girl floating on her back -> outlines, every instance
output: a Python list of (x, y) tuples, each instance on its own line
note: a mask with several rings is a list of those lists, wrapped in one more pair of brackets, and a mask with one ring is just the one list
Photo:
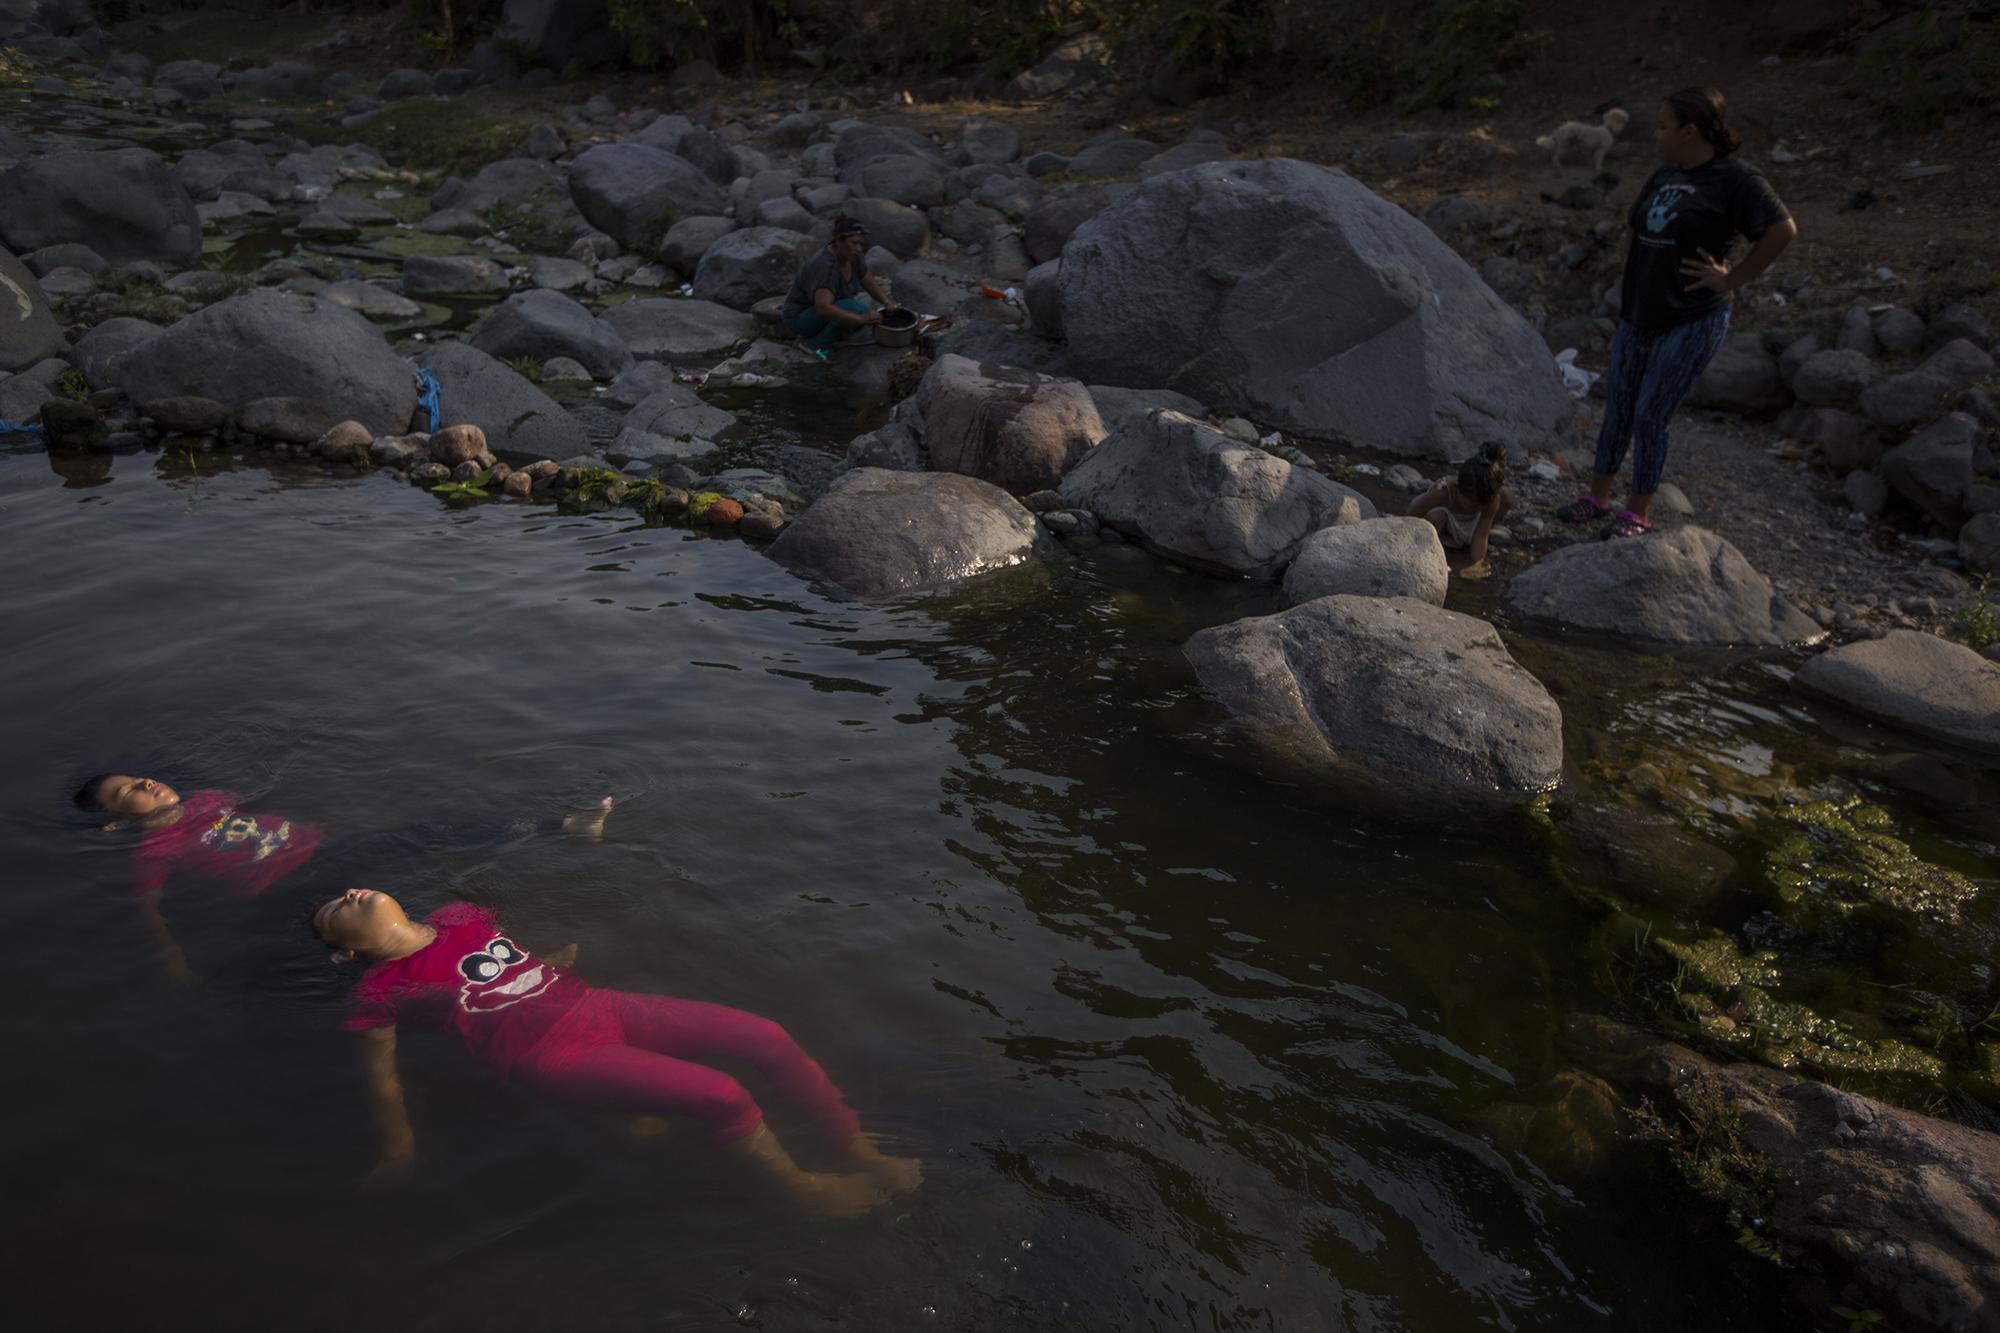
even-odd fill
[[(857, 1214), (922, 1182), (917, 1160), (886, 1155), (859, 1133), (858, 1119), (826, 1075), (775, 1021), (716, 1004), (594, 988), (560, 965), (531, 956), (502, 930), (492, 912), (468, 903), (454, 903), (415, 923), (387, 893), (351, 888), (315, 909), (310, 926), (342, 962), (358, 959), (370, 965), (353, 993), (345, 1026), (363, 1036), (376, 1118), (383, 1134), (383, 1174), (406, 1171), (414, 1158), (414, 1137), (395, 1067), (395, 1027), (403, 1019), (450, 1030), (482, 1064), (548, 1095), (594, 1108), (630, 1114), (690, 1116), (705, 1123), (714, 1141), (743, 1155), (809, 1207), (830, 1216)], [(762, 1110), (742, 1084), (709, 1064), (713, 1060), (742, 1066), (811, 1115), (847, 1170), (823, 1173), (801, 1169), (766, 1125)]]

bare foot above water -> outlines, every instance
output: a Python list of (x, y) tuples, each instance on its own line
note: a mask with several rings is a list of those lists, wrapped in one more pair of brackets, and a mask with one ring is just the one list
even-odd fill
[(564, 832), (588, 838), (593, 841), (601, 839), (604, 824), (614, 804), (612, 796), (605, 796), (592, 810), (565, 817), (561, 826)]

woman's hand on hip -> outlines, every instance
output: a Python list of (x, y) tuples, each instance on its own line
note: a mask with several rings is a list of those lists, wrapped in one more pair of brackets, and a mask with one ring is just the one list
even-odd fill
[(1705, 290), (1725, 294), (1735, 290), (1730, 268), (1726, 263), (1717, 260), (1704, 249), (1697, 249), (1698, 259), (1684, 260), (1680, 267), (1680, 273), (1686, 281), (1685, 285), (1688, 290)]

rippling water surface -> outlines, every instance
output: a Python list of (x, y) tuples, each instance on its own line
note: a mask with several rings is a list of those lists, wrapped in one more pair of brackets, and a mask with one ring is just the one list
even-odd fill
[[(937, 601), (884, 609), (825, 600), (741, 542), (508, 505), (454, 511), (399, 483), (131, 456), (58, 474), (33, 452), (0, 456), (9, 867), (0, 915), (15, 955), (4, 1127), (10, 1304), (38, 1327), (722, 1328), (1683, 1329), (1739, 1310), (1638, 1193), (1577, 1194), (1480, 1131), (1478, 1109), (1546, 1075), (1581, 919), (1517, 848), (1426, 821), (1365, 825), (1232, 765), (1177, 658), (1190, 630), (1259, 605), (1254, 595), (1165, 571), (1126, 549)], [(780, 1019), (848, 1091), (868, 1127), (906, 1141), (927, 1163), (922, 1192), (859, 1223), (804, 1218), (684, 1130), (639, 1142), (612, 1121), (541, 1103), (489, 1079), (438, 1038), (402, 1043), (421, 1165), (400, 1189), (363, 1189), (376, 1143), (351, 1042), (332, 1026), (347, 982), (297, 924), (182, 906), (202, 986), (166, 983), (126, 888), (128, 845), (70, 817), (65, 798), (83, 772), (115, 766), (239, 791), (259, 807), (349, 832), (429, 818), (479, 820), (619, 798), (606, 842), (432, 859), (387, 884), (418, 909), (460, 894), (496, 905), (531, 948), (577, 941), (588, 980), (739, 1005)]]

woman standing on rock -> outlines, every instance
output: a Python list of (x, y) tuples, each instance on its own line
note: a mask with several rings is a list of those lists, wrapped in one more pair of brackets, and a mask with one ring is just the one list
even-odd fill
[[(1576, 525), (1608, 518), (1600, 537), (1634, 537), (1652, 530), (1646, 516), (1665, 462), (1668, 422), (1724, 342), (1730, 323), (1733, 293), (1766, 270), (1797, 234), (1797, 225), (1758, 170), (1734, 156), (1742, 138), (1728, 126), (1725, 98), (1713, 88), (1687, 88), (1665, 99), (1656, 122), (1655, 140), (1665, 164), (1648, 179), (1632, 205), (1629, 220), (1633, 233), (1622, 278), (1621, 313), (1606, 380), (1606, 410), (1598, 439), (1590, 492), (1556, 511), (1557, 517)], [(1614, 512), (1608, 498), (1625, 454), (1636, 439), (1633, 480), (1625, 508)], [(1725, 257), (1738, 234), (1752, 243), (1749, 252), (1733, 267)]]

